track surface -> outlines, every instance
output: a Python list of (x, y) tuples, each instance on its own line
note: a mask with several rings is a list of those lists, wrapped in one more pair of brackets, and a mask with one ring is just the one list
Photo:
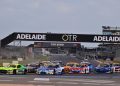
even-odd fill
[(87, 74), (81, 75), (61, 75), (63, 76), (57, 75), (58, 76), (54, 75), (56, 76), (52, 75), (40, 75), (30, 74), (28, 75), (0, 75), (0, 86), (120, 86), (120, 74), (91, 74), (85, 75)]

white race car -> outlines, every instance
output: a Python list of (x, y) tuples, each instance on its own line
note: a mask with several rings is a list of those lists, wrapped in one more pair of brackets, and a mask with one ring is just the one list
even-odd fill
[(49, 65), (48, 67), (44, 66), (42, 66), (39, 68), (38, 68), (36, 73), (39, 74), (44, 75), (42, 74), (46, 75), (44, 74), (49, 74), (56, 75), (63, 74), (64, 67), (60, 67), (59, 65), (52, 66), (54, 65)]

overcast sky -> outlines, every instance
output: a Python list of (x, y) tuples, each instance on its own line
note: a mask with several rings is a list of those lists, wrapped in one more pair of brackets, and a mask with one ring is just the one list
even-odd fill
[(91, 34), (102, 34), (102, 27), (103, 25), (116, 26), (120, 26), (120, 0), (0, 0), (0, 37), (1, 39), (14, 32), (37, 32), (41, 33), (44, 32), (63, 33)]

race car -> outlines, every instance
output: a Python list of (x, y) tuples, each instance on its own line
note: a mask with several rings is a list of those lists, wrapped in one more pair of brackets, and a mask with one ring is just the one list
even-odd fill
[(39, 64), (30, 64), (26, 65), (26, 66), (28, 74), (29, 73), (36, 73), (37, 68), (39, 68)]
[(41, 66), (37, 69), (36, 73), (39, 74), (43, 75), (48, 74), (53, 74), (53, 70), (51, 70), (46, 66)]
[(64, 67), (64, 73), (66, 74), (70, 73), (70, 69), (71, 67), (75, 67), (79, 66), (79, 63), (73, 62), (69, 62), (65, 64), (67, 65), (65, 66)]
[(59, 65), (55, 65), (54, 74), (56, 75), (60, 75), (64, 74), (64, 67), (62, 67)]
[(85, 65), (81, 65), (78, 63), (70, 62), (72, 63), (67, 63), (65, 67), (64, 68), (64, 72), (68, 74), (83, 74), (90, 73), (89, 70), (89, 66)]
[(114, 73), (120, 73), (120, 64), (118, 63), (114, 63), (112, 64), (113, 72)]
[(101, 64), (96, 67), (95, 68), (95, 72), (98, 73), (113, 73), (113, 70), (111, 65), (109, 64)]
[(12, 64), (7, 67), (0, 67), (0, 73), (5, 74), (26, 74), (27, 72), (27, 70), (25, 66), (21, 64)]
[(45, 75), (49, 74), (50, 75), (58, 75), (63, 74), (63, 72), (64, 68), (59, 66), (60, 65), (49, 65), (48, 67), (46, 66), (40, 66), (40, 68), (38, 68), (36, 73), (38, 74)]
[(89, 72), (93, 72), (94, 70), (94, 64), (93, 66), (90, 62), (86, 61), (83, 61), (79, 64), (82, 65), (89, 67)]
[(72, 73), (77, 74), (86, 74), (90, 73), (89, 70), (89, 66), (83, 65), (82, 65), (75, 67), (71, 67), (70, 70), (69, 74), (70, 73), (71, 73), (74, 74)]

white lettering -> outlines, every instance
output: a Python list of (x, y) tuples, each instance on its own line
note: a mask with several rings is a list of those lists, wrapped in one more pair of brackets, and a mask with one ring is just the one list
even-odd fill
[(98, 41), (97, 36), (95, 36), (93, 41)]
[(21, 39), (20, 34), (18, 34), (16, 39), (20, 39), (20, 37)]
[(24, 34), (21, 34), (21, 39), (25, 39), (26, 38)]
[(120, 37), (115, 37), (115, 41), (120, 41)]
[(36, 36), (38, 35), (32, 35), (31, 39), (36, 39), (37, 37)]
[(103, 39), (101, 40), (106, 41), (106, 36), (103, 36)]
[(100, 36), (98, 36), (98, 41), (102, 41), (102, 37)]
[(30, 39), (30, 35), (28, 34), (26, 34), (26, 39)]
[(77, 35), (73, 35), (73, 41), (77, 41)]
[(68, 41), (68, 36), (67, 35), (63, 35), (62, 38), (63, 41)]
[(109, 36), (111, 37), (107, 36), (94, 36), (94, 37), (93, 41), (99, 41), (103, 42), (101, 41), (106, 42), (120, 42), (120, 37), (115, 37)]
[(33, 39), (38, 40), (46, 40), (46, 35), (36, 34), (17, 34), (17, 38), (15, 39), (32, 39), (35, 40)]
[(72, 42), (77, 41), (77, 35), (66, 35), (66, 34), (62, 36), (62, 40), (65, 41), (74, 41)]
[(109, 37), (109, 41), (113, 41), (115, 40), (111, 37)]

